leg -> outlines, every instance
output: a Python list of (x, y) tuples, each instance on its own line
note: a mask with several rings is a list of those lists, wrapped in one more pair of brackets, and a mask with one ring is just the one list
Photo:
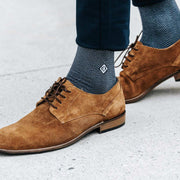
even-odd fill
[(86, 48), (100, 50), (112, 50), (112, 51), (125, 49), (129, 43), (129, 28), (130, 6), (130, 0), (76, 0), (77, 2), (77, 16), (76, 14), (77, 37), (76, 41), (79, 46)]
[(77, 37), (76, 41), (79, 46), (72, 66), (68, 74), (67, 79), (71, 81), (75, 86), (87, 92), (96, 94), (100, 94), (104, 93), (108, 91), (113, 87), (116, 82), (114, 67), (114, 54), (113, 50), (121, 50), (126, 48), (128, 44), (129, 40), (129, 14), (130, 2), (127, 0), (112, 0), (114, 1), (106, 0), (85, 0), (77, 0)]
[[(146, 3), (142, 4), (142, 1), (140, 1), (134, 0), (134, 4), (138, 5), (142, 21), (143, 27), (143, 35), (141, 41), (143, 44), (151, 47), (158, 48), (166, 48), (173, 44), (178, 40), (180, 39), (180, 12), (175, 0), (164, 0), (157, 3), (154, 3), (157, 1), (152, 1), (153, 4), (151, 4)], [(150, 1), (146, 1), (148, 2), (150, 3)]]
[(180, 12), (175, 0), (133, 0), (134, 5), (139, 6), (143, 27), (143, 34), (141, 42), (137, 41), (130, 46), (130, 51), (127, 56), (122, 66), (123, 70), (120, 74), (120, 80), (123, 87), (126, 103), (130, 103), (135, 102), (141, 99), (155, 87), (167, 79), (174, 76), (176, 81), (180, 81)]

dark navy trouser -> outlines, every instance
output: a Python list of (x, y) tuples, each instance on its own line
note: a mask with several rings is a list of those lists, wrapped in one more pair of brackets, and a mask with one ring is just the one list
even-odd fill
[[(130, 9), (130, 0), (77, 0), (76, 16), (77, 36), (76, 43), (82, 47), (102, 50), (113, 50), (113, 51), (125, 49), (129, 43), (129, 31)], [(160, 2), (165, 0), (133, 0), (133, 4), (136, 6), (144, 6), (149, 5)]]

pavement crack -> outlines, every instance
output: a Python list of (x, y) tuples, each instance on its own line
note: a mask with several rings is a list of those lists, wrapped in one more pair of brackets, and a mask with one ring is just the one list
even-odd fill
[(22, 74), (34, 72), (42, 71), (54, 69), (65, 67), (68, 67), (72, 64), (68, 64), (66, 65), (62, 65), (56, 66), (48, 67), (37, 69), (33, 69), (25, 71), (10, 73), (0, 75), (0, 78), (3, 77), (9, 76)]

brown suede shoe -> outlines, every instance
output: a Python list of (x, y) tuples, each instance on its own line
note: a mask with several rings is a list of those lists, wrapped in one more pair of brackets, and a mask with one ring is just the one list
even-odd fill
[(54, 150), (66, 147), (74, 143), (91, 131), (96, 130), (103, 132), (122, 126), (125, 122), (125, 102), (123, 92), (119, 82), (109, 91), (107, 93), (98, 95), (87, 93), (77, 88), (67, 80), (59, 78), (54, 84), (46, 93), (44, 97), (38, 102), (35, 110), (16, 123), (2, 129), (0, 129), (0, 152), (12, 154), (34, 153)]
[[(163, 49), (157, 49), (145, 46), (140, 42), (138, 40), (138, 36), (135, 42), (129, 46), (129, 47), (123, 59), (125, 59), (125, 63), (121, 62), (123, 70), (120, 74), (119, 78), (122, 85), (125, 97), (126, 103), (132, 103), (137, 101), (141, 99), (155, 87), (164, 81), (173, 76), (174, 76), (176, 81), (180, 81), (180, 40), (171, 46), (167, 48)], [(127, 58), (126, 54), (128, 54)]]

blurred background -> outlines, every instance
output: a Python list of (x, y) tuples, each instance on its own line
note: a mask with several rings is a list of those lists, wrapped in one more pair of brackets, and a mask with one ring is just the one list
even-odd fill
[[(11, 179), (18, 180), (23, 179), (30, 180), (34, 179), (53, 180), (51, 179), (79, 180), (124, 179), (128, 179), (132, 180), (139, 179), (169, 180), (180, 179), (180, 115), (179, 111), (180, 101), (180, 84), (176, 83), (171, 78), (152, 92), (143, 100), (135, 104), (127, 105), (127, 121), (126, 126), (120, 129), (101, 135), (93, 133), (85, 138), (75, 145), (65, 149), (53, 152), (37, 155), (11, 157), (0, 155), (0, 179), (7, 180)], [(75, 0), (0, 0), (0, 128), (16, 121), (28, 113), (34, 108), (36, 103), (53, 82), (60, 76), (65, 76), (73, 60), (75, 54), (76, 48), (75, 40), (76, 36), (75, 17)], [(131, 34), (130, 39), (132, 43), (141, 30), (141, 23), (139, 13), (136, 7), (132, 7), (131, 12)], [(177, 1), (180, 6), (180, 0)]]

